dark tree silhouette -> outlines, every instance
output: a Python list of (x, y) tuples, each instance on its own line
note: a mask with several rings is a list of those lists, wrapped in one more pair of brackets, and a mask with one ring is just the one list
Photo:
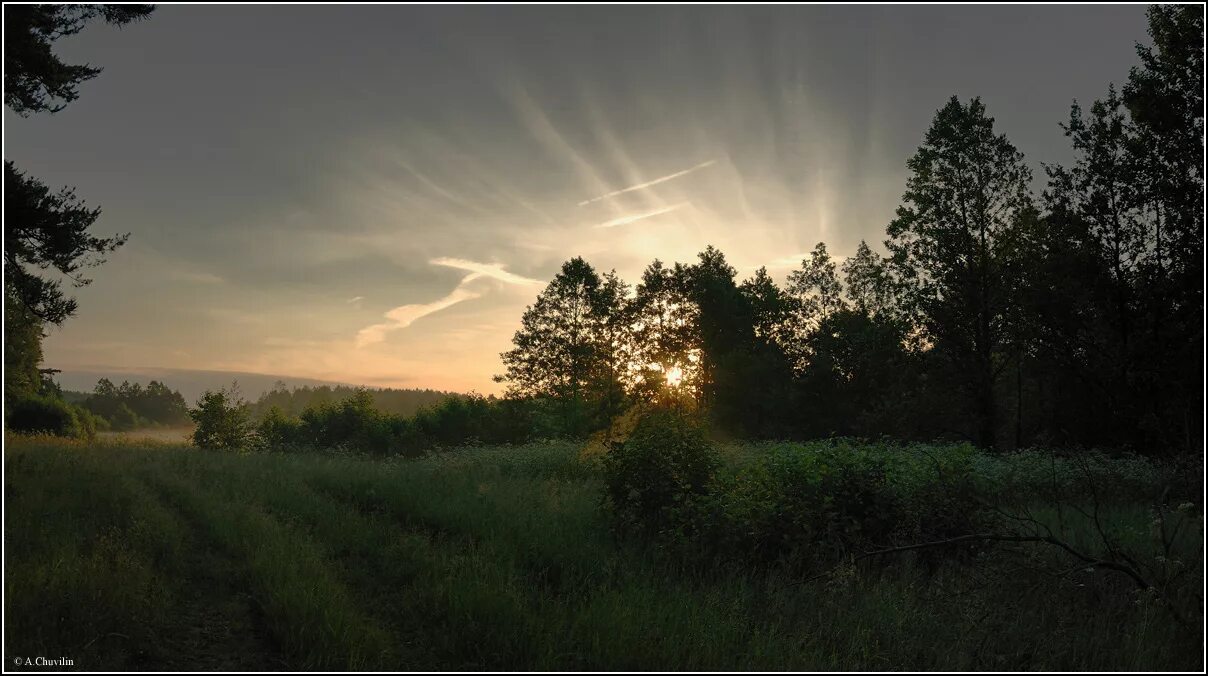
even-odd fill
[(522, 327), (515, 335), (513, 349), (500, 355), (507, 372), (496, 379), (508, 383), (508, 394), (519, 397), (548, 397), (565, 404), (565, 412), (573, 429), (580, 431), (592, 425), (590, 418), (599, 413), (598, 406), (614, 401), (620, 370), (617, 332), (621, 326), (616, 317), (622, 312), (623, 288), (613, 274), (605, 282), (583, 258), (575, 258), (563, 264), (561, 270), (539, 295), (535, 303), (527, 308), (522, 318)]
[(112, 25), (119, 26), (148, 17), (155, 8), (151, 5), (62, 5), (27, 4), (4, 6), (4, 30), (5, 38), (4, 73), (5, 104), (16, 113), (23, 116), (39, 112), (57, 112), (78, 97), (78, 84), (97, 76), (102, 68), (85, 65), (72, 65), (62, 62), (53, 51), (53, 43), (60, 38), (78, 33), (92, 20), (99, 18)]
[[(19, 393), (32, 394), (42, 389), (42, 378), (30, 377), (41, 361), (41, 334), (46, 323), (60, 324), (76, 311), (76, 300), (63, 293), (61, 276), (77, 287), (91, 283), (83, 271), (102, 263), (105, 255), (121, 246), (128, 236), (96, 237), (87, 232), (100, 215), (100, 209), (86, 207), (69, 188), (55, 192), (33, 177), (27, 176), (6, 159), (4, 186), (4, 277), (6, 308), (5, 319), (5, 371), (18, 374), (12, 381), (20, 386), (5, 387), (6, 403)], [(147, 17), (154, 9), (148, 5), (5, 5), (4, 10), (5, 51), (4, 70), (5, 104), (19, 116), (40, 112), (55, 113), (78, 97), (77, 85), (101, 73), (98, 67), (65, 64), (53, 53), (53, 43), (61, 37), (75, 34), (96, 17), (117, 26)]]
[(952, 360), (966, 394), (973, 401), (978, 443), (989, 448), (995, 445), (996, 413), (995, 382), (1002, 365), (999, 353), (1008, 340), (1008, 315), (1013, 300), (1008, 275), (1010, 245), (1023, 218), (1032, 208), (1030, 189), (1031, 173), (1020, 154), (1004, 135), (996, 135), (980, 98), (963, 104), (954, 96), (937, 114), (921, 148), (907, 163), (911, 173), (897, 217), (889, 226), (887, 245), (893, 255), (893, 267), (904, 283), (904, 301), (918, 315), (929, 339)]
[(41, 321), (59, 325), (76, 311), (76, 300), (65, 295), (58, 280), (48, 279), (34, 272), (51, 269), (66, 277), (76, 287), (92, 282), (82, 272), (104, 262), (104, 254), (114, 251), (126, 241), (127, 234), (104, 238), (92, 236), (88, 231), (100, 214), (100, 209), (89, 209), (76, 198), (73, 190), (64, 189), (54, 194), (43, 184), (17, 170), (11, 162), (6, 162), (5, 191), (5, 284), (12, 296)]

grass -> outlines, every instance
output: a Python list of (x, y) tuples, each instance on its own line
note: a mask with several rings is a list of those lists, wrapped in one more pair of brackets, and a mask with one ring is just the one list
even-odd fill
[[(1159, 604), (1130, 592), (1127, 582), (1107, 571), (1056, 576), (1033, 564), (1048, 552), (1023, 558), (994, 552), (975, 561), (924, 566), (905, 556), (809, 583), (780, 569), (756, 570), (735, 563), (701, 571), (640, 543), (615, 542), (601, 503), (601, 481), (571, 442), (460, 450), (410, 461), (314, 455), (216, 453), (134, 437), (81, 442), (12, 437), (5, 448), (5, 656), (67, 656), (78, 669), (172, 669), (749, 670), (998, 669), (1013, 670), (1198, 670), (1202, 665), (1201, 620), (1180, 624)], [(1144, 504), (1122, 503), (1105, 508), (1101, 518), (1142, 545), (1152, 517)], [(1094, 547), (1091, 528), (1061, 514), (1072, 540)], [(735, 447), (729, 461), (742, 462), (758, 454), (757, 447)], [(1057, 519), (1037, 505), (1037, 518)], [(1188, 547), (1202, 548), (1200, 531)]]

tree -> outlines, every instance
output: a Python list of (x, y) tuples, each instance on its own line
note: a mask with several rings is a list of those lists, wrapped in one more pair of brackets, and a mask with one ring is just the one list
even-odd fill
[(1153, 448), (1198, 449), (1202, 417), (1203, 141), (1203, 12), (1196, 8), (1160, 6), (1149, 10), (1149, 28), (1154, 47), (1137, 46), (1142, 65), (1132, 70), (1120, 96), (1111, 85), (1105, 99), (1094, 101), (1087, 115), (1075, 102), (1064, 128), (1076, 155), (1070, 167), (1046, 167), (1049, 177), (1042, 227), (1030, 233), (1026, 324), (1043, 367), (1037, 378), (1050, 392), (1049, 426), (1090, 442)]
[(104, 262), (104, 254), (114, 251), (126, 241), (126, 234), (101, 239), (90, 235), (88, 230), (100, 215), (100, 209), (89, 209), (76, 199), (73, 191), (66, 188), (53, 195), (45, 185), (15, 169), (11, 162), (6, 162), (5, 191), (5, 289), (33, 315), (43, 322), (59, 325), (76, 311), (76, 300), (63, 294), (60, 281), (43, 277), (34, 271), (53, 269), (67, 278), (78, 288), (92, 282), (82, 272)]
[(21, 117), (38, 112), (57, 112), (78, 97), (77, 85), (97, 76), (102, 69), (86, 65), (70, 65), (63, 62), (53, 53), (52, 44), (60, 38), (78, 33), (92, 20), (99, 17), (111, 25), (119, 26), (148, 17), (155, 8), (151, 5), (8, 5), (4, 9), (5, 56), (4, 67), (5, 104)]
[(1136, 46), (1142, 66), (1132, 68), (1123, 91), (1123, 100), (1135, 128), (1129, 147), (1136, 159), (1145, 192), (1144, 202), (1152, 213), (1154, 232), (1154, 255), (1160, 265), (1173, 266), (1172, 273), (1182, 278), (1179, 291), (1188, 295), (1185, 302), (1202, 304), (1203, 244), (1203, 132), (1204, 14), (1202, 9), (1189, 5), (1157, 5), (1146, 10), (1153, 47)]
[(1020, 154), (1004, 135), (997, 135), (980, 99), (974, 98), (966, 106), (955, 95), (936, 115), (921, 147), (907, 163), (911, 173), (901, 207), (887, 229), (894, 270), (903, 283), (904, 301), (918, 316), (928, 339), (951, 360), (961, 385), (973, 403), (977, 442), (986, 447), (995, 446), (996, 420), (995, 381), (1003, 365), (999, 357), (1009, 338), (1009, 315), (1014, 294), (1008, 271), (1022, 219), (1033, 210), (1030, 189), (1031, 173)]
[(524, 397), (549, 397), (563, 403), (567, 423), (572, 431), (580, 434), (596, 422), (583, 419), (585, 406), (592, 407), (612, 401), (620, 371), (618, 344), (620, 303), (623, 298), (623, 288), (613, 274), (606, 284), (592, 267), (580, 257), (565, 262), (560, 271), (526, 310), (513, 340), (515, 347), (501, 355), (507, 373), (496, 380), (509, 383), (509, 395)]
[(730, 410), (722, 413), (723, 418), (734, 411), (733, 401), (722, 401), (744, 396), (746, 389), (737, 372), (740, 368), (738, 363), (753, 344), (754, 332), (750, 308), (735, 282), (736, 271), (726, 260), (723, 253), (710, 245), (698, 255), (698, 263), (686, 268), (687, 296), (691, 304), (695, 306), (695, 346), (699, 351), (698, 395), (703, 406)]
[(645, 398), (654, 397), (672, 382), (682, 392), (697, 395), (700, 381), (701, 359), (698, 328), (699, 308), (691, 297), (689, 270), (680, 263), (669, 269), (658, 258), (645, 269), (630, 306), (632, 327), (630, 337), (630, 363), (636, 372), (630, 379), (631, 391)]
[(808, 366), (810, 357), (806, 345), (810, 335), (826, 317), (847, 307), (842, 297), (843, 288), (838, 278), (836, 265), (830, 256), (825, 243), (819, 242), (807, 258), (803, 259), (799, 268), (790, 273), (787, 283), (786, 293), (793, 299), (792, 338), (788, 352), (799, 375)]
[(739, 289), (746, 299), (751, 311), (755, 336), (778, 346), (786, 352), (790, 349), (794, 340), (792, 322), (798, 310), (796, 300), (778, 287), (765, 268), (761, 266), (750, 279), (744, 280)]
[(38, 393), (41, 383), (41, 374), (39, 368), (42, 358), (42, 325), (38, 318), (30, 313), (18, 299), (6, 287), (6, 297), (4, 307), (4, 390), (5, 402), (12, 402), (18, 395)]
[(871, 316), (886, 315), (895, 309), (895, 300), (892, 280), (886, 262), (879, 256), (862, 240), (853, 256), (844, 261), (841, 267), (844, 277), (844, 284), (850, 305), (855, 311)]
[(246, 447), (250, 441), (253, 428), (249, 416), (247, 404), (239, 394), (237, 385), (216, 391), (206, 391), (198, 401), (196, 408), (189, 411), (190, 416), (196, 425), (192, 438), (194, 444), (202, 449), (238, 450)]
[[(82, 272), (104, 262), (104, 254), (113, 252), (127, 240), (125, 235), (102, 238), (87, 233), (100, 214), (99, 209), (88, 209), (66, 187), (53, 194), (42, 182), (21, 172), (7, 159), (4, 191), (5, 368), (17, 374), (14, 387), (5, 387), (6, 403), (19, 393), (32, 396), (43, 390), (41, 377), (36, 381), (27, 376), (42, 362), (41, 342), (45, 323), (60, 324), (76, 311), (76, 301), (63, 292), (60, 280), (44, 276), (47, 270), (63, 276), (78, 288), (91, 282)], [(20, 117), (39, 112), (55, 113), (78, 96), (77, 85), (100, 74), (99, 67), (64, 64), (52, 51), (54, 41), (76, 33), (97, 16), (118, 27), (150, 15), (152, 6), (54, 5), (6, 5), (4, 9), (5, 54), (4, 67), (5, 104)]]

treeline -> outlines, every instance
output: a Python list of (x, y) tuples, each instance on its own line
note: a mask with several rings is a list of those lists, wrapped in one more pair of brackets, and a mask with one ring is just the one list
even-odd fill
[(187, 406), (184, 397), (161, 382), (153, 380), (144, 387), (138, 383), (123, 382), (117, 387), (108, 378), (101, 378), (92, 393), (78, 403), (105, 422), (107, 428), (116, 431), (125, 431), (139, 428), (183, 426), (190, 423)]
[(570, 259), (525, 313), (512, 350), (502, 354), (510, 397), (557, 401), (570, 428), (582, 433), (600, 427), (634, 400), (685, 398), (724, 428), (749, 437), (888, 436), (904, 439), (967, 438), (986, 448), (1046, 444), (1128, 447), (1149, 454), (1203, 450), (1203, 12), (1189, 6), (1159, 6), (1148, 11), (1153, 48), (1138, 46), (1141, 65), (1087, 110), (1074, 103), (1063, 128), (1074, 149), (1072, 166), (1045, 165), (1045, 190), (1035, 196), (1032, 171), (977, 98), (964, 102), (954, 97), (938, 111), (919, 149), (907, 162), (910, 173), (901, 204), (886, 229), (885, 256), (864, 243), (839, 266), (821, 242), (781, 286), (763, 269), (741, 281), (720, 251), (709, 246), (693, 264), (652, 262), (633, 288), (612, 272), (601, 274), (581, 258)]
[(197, 447), (214, 449), (254, 449), (283, 452), (338, 450), (369, 454), (414, 456), (435, 448), (482, 444), (516, 444), (536, 439), (563, 437), (575, 433), (566, 427), (562, 408), (555, 402), (539, 399), (502, 399), (474, 394), (441, 397), (440, 403), (422, 407), (410, 416), (383, 411), (375, 403), (375, 391), (356, 388), (349, 397), (309, 405), (297, 414), (288, 413), (275, 405), (257, 414), (257, 406), (244, 401), (231, 388), (214, 392), (206, 392), (189, 414), (197, 425), (192, 438)]
[(428, 389), (397, 389), (387, 388), (366, 390), (350, 386), (306, 386), (289, 388), (279, 380), (270, 391), (263, 394), (251, 406), (251, 415), (259, 420), (276, 406), (284, 415), (299, 416), (307, 409), (337, 404), (367, 392), (373, 407), (381, 412), (399, 416), (413, 416), (423, 408), (439, 405), (449, 397), (458, 396), (452, 393)]

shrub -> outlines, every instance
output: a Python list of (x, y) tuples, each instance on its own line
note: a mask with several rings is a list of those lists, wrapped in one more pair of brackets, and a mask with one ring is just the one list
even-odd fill
[(111, 428), (116, 431), (129, 431), (147, 425), (147, 421), (141, 419), (126, 403), (119, 403), (109, 420)]
[(198, 402), (197, 408), (189, 410), (189, 415), (196, 425), (192, 438), (194, 444), (201, 448), (230, 450), (245, 448), (251, 440), (252, 426), (249, 419), (248, 406), (234, 390), (223, 389), (218, 391), (206, 391)]
[(847, 556), (897, 544), (912, 544), (976, 533), (983, 515), (972, 472), (972, 446), (906, 447), (855, 443), (839, 440), (801, 444), (768, 444), (752, 462), (713, 475), (710, 455), (699, 456), (699, 436), (682, 432), (675, 420), (645, 417), (627, 442), (613, 445), (603, 459), (610, 506), (620, 524), (659, 534), (680, 552), (696, 557), (809, 566), (833, 563)]
[(903, 500), (890, 482), (888, 458), (869, 449), (841, 444), (819, 443), (806, 446), (788, 445), (773, 447), (766, 456), (747, 469), (730, 478), (718, 491), (724, 495), (724, 526), (728, 532), (722, 540), (761, 560), (768, 561), (790, 558), (812, 561), (830, 560), (873, 543), (885, 543), (899, 525), (903, 511)]
[(716, 453), (707, 441), (700, 425), (686, 415), (668, 411), (657, 411), (644, 416), (627, 439), (611, 443), (603, 460), (606, 498), (619, 527), (654, 533), (677, 527), (695, 509), (694, 500), (706, 494), (718, 463)]
[(297, 450), (306, 446), (302, 422), (298, 419), (285, 415), (280, 408), (274, 405), (267, 411), (262, 419), (255, 425), (255, 445), (257, 449), (270, 451), (291, 450)]
[(300, 440), (316, 448), (362, 451), (379, 454), (388, 453), (395, 445), (396, 417), (381, 413), (374, 408), (371, 394), (366, 390), (360, 389), (351, 397), (335, 404), (326, 403), (303, 411), (299, 430)]
[(82, 408), (68, 403), (53, 394), (29, 394), (13, 398), (9, 403), (5, 423), (9, 430), (21, 433), (42, 433), (55, 435), (90, 439), (94, 437), (97, 427), (95, 417)]

